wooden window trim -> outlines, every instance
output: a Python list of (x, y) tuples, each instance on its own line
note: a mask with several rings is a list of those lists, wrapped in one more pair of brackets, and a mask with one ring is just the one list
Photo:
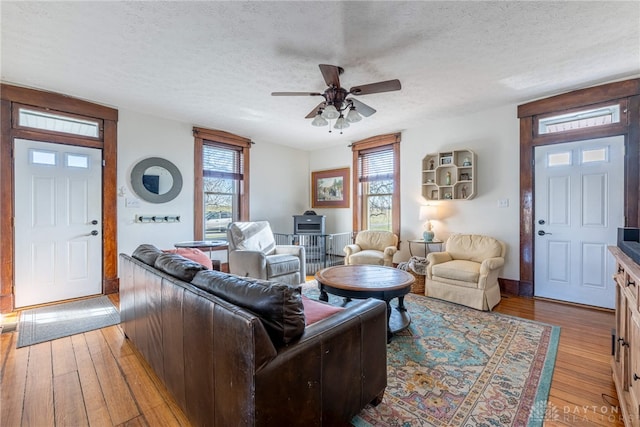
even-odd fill
[(358, 160), (360, 151), (378, 148), (385, 146), (391, 146), (394, 151), (394, 192), (392, 197), (392, 201), (394, 208), (392, 214), (392, 230), (398, 237), (400, 244), (400, 187), (400, 149), (401, 133), (393, 133), (374, 136), (351, 144), (352, 152), (352, 180), (353, 198), (352, 225), (354, 231), (360, 231), (362, 224), (362, 196), (358, 179)]
[[(639, 199), (640, 165), (640, 79), (632, 79), (579, 90), (536, 101), (518, 106), (518, 117), (520, 121), (520, 271), (519, 294), (529, 296), (534, 295), (534, 185), (533, 153), (536, 146), (550, 145), (587, 139), (615, 136), (623, 136), (625, 143), (624, 200), (625, 226), (637, 227), (640, 222), (638, 205)], [(537, 119), (548, 115), (569, 112), (578, 109), (585, 109), (605, 103), (611, 103), (621, 102), (621, 122), (616, 124), (543, 135), (537, 135)]]
[(202, 173), (203, 167), (203, 148), (207, 141), (225, 144), (242, 148), (243, 163), (245, 172), (245, 178), (240, 189), (239, 217), (241, 221), (249, 221), (249, 201), (250, 179), (249, 175), (250, 165), (250, 149), (253, 143), (250, 139), (229, 133), (224, 131), (207, 129), (205, 128), (193, 127), (194, 143), (194, 235), (196, 240), (202, 240), (204, 237), (204, 213), (202, 209), (203, 203), (203, 177)]
[[(103, 229), (102, 292), (106, 294), (119, 291), (118, 267), (117, 224), (117, 131), (118, 110), (59, 94), (4, 84), (0, 85), (0, 115), (1, 119), (0, 148), (0, 239), (3, 243), (0, 248), (0, 313), (13, 312), (15, 300), (13, 291), (15, 262), (14, 253), (15, 240), (13, 221), (14, 204), (13, 153), (13, 141), (17, 138), (32, 139), (101, 149), (104, 163), (102, 180), (103, 184), (102, 198), (103, 210), (102, 225)], [(103, 122), (102, 140), (30, 129), (17, 128), (12, 121), (13, 111), (18, 105), (76, 115)]]

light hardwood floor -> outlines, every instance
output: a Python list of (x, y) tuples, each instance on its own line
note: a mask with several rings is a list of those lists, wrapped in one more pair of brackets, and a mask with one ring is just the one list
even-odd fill
[[(188, 421), (151, 370), (125, 338), (118, 325), (16, 350), (17, 332), (0, 334), (0, 426), (188, 426)], [(621, 413), (617, 412), (616, 392), (611, 378), (610, 361), (611, 330), (614, 325), (614, 313), (526, 298), (506, 296), (496, 308), (497, 312), (557, 325), (562, 328), (548, 406), (553, 421), (544, 422), (548, 426), (622, 426)], [(113, 294), (112, 299), (117, 305), (118, 296)]]

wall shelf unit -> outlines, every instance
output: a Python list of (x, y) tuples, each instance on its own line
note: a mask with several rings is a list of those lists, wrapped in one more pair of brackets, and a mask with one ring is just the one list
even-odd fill
[(427, 154), (422, 161), (422, 196), (427, 200), (469, 200), (476, 196), (476, 154), (470, 150), (453, 150)]

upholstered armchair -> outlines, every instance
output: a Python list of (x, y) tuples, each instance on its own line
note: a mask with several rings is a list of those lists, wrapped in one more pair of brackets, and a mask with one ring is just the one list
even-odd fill
[(398, 238), (394, 233), (386, 231), (379, 231), (365, 230), (357, 233), (354, 244), (347, 245), (344, 249), (346, 255), (345, 260), (345, 265), (367, 264), (374, 265), (392, 266), (394, 255), (397, 251)]
[(474, 308), (480, 310), (489, 311), (500, 302), (501, 298), (498, 280), (498, 275), (504, 264), (504, 259), (506, 248), (504, 243), (491, 237), (471, 234), (456, 234), (449, 237), (445, 244), (444, 252), (434, 252), (427, 255), (428, 262), (425, 281), (425, 295), (431, 297), (445, 300)]
[(259, 221), (257, 222), (236, 222), (229, 225), (227, 232), (229, 255), (229, 272), (235, 275), (280, 282), (293, 285), (297, 285), (304, 282), (306, 278), (306, 269), (305, 250), (303, 246), (291, 245), (276, 245), (274, 236), (268, 221)]

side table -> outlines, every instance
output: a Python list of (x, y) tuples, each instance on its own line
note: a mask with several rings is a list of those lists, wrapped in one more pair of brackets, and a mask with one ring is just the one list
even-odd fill
[[(416, 239), (412, 240), (408, 240), (409, 250), (411, 256), (413, 256), (412, 248), (412, 244), (419, 244), (423, 245), (424, 249), (424, 258), (429, 253), (433, 251), (438, 252), (442, 250), (443, 241), (435, 239), (431, 241), (426, 241), (422, 239)], [(437, 250), (432, 250), (433, 245), (437, 245)]]
[[(228, 242), (225, 240), (202, 240), (200, 241), (190, 241), (174, 243), (174, 247), (179, 248), (196, 248), (202, 250), (208, 250), (209, 254), (210, 260), (212, 256), (212, 251), (214, 248), (218, 249), (222, 249), (228, 247)], [(221, 264), (219, 260), (212, 259), (212, 262), (214, 270), (221, 270)]]

